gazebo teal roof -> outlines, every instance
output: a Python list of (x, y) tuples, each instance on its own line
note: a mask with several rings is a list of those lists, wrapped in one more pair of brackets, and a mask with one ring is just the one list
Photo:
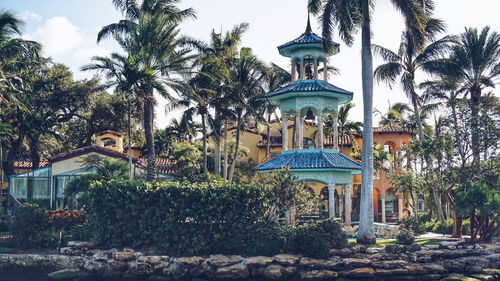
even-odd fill
[(292, 57), (294, 53), (301, 49), (317, 49), (318, 52), (323, 53), (324, 57), (338, 53), (339, 45), (338, 43), (332, 43), (332, 47), (330, 51), (326, 50), (323, 38), (314, 33), (313, 32), (310, 23), (310, 19), (308, 18), (307, 26), (305, 32), (297, 38), (293, 40), (282, 45), (278, 46), (278, 50), (281, 55), (288, 57)]
[(309, 80), (301, 80), (295, 81), (288, 85), (265, 95), (268, 97), (273, 97), (284, 94), (289, 93), (303, 93), (311, 95), (316, 95), (320, 92), (338, 94), (344, 95), (351, 99), (353, 94), (352, 92), (342, 89), (323, 80), (307, 79)]
[(283, 151), (272, 159), (257, 166), (256, 169), (260, 171), (278, 169), (287, 167), (291, 169), (324, 169), (347, 170), (352, 170), (356, 171), (361, 170), (361, 164), (349, 158), (336, 150), (326, 149), (303, 149), (301, 150), (293, 150)]

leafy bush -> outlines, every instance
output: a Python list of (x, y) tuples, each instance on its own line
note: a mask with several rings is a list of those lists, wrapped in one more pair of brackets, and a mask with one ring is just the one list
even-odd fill
[(432, 229), (432, 232), (444, 234), (452, 234), (453, 230), (453, 219), (447, 219), (449, 220), (441, 221), (436, 221)]
[(30, 246), (30, 242), (34, 235), (38, 232), (47, 229), (47, 219), (44, 212), (44, 209), (37, 204), (33, 203), (23, 203), (15, 208), (13, 215), (13, 219), (10, 230), (11, 230), (14, 239), (17, 243), (20, 248), (27, 248)]
[(69, 211), (71, 210), (47, 210), (45, 212), (49, 224), (58, 228), (64, 228), (64, 227), (83, 223), (85, 220), (85, 213), (81, 211), (75, 210)]
[(10, 223), (7, 221), (0, 221), (0, 232), (5, 232), (9, 230)]
[(103, 182), (95, 182), (83, 198), (87, 207), (87, 215), (94, 238), (97, 242), (107, 247), (134, 246), (134, 247), (157, 246), (161, 252), (177, 255), (189, 255), (193, 254), (215, 252), (218, 239), (225, 237), (231, 229), (243, 229), (247, 226), (253, 224), (264, 216), (267, 197), (265, 190), (247, 185), (230, 185), (224, 182), (198, 183), (193, 184), (158, 182), (148, 183), (139, 181), (117, 180)]
[(318, 258), (328, 258), (330, 248), (345, 248), (347, 245), (347, 236), (338, 223), (330, 219), (315, 222), (307, 226), (299, 227), (296, 232), (293, 244), (293, 251), (308, 256)]
[(412, 231), (407, 229), (403, 229), (396, 237), (397, 242), (398, 244), (409, 245), (413, 244), (415, 240), (415, 235)]
[(420, 235), (425, 233), (426, 231), (424, 224), (424, 221), (419, 217), (421, 216), (412, 216), (408, 218), (403, 220), (401, 225), (400, 226), (401, 229), (404, 230), (411, 232), (415, 235)]
[[(251, 226), (246, 233), (244, 244), (246, 248), (244, 252), (249, 255), (257, 255), (272, 256), (287, 251), (293, 247), (291, 245), (294, 239), (295, 231), (293, 228), (278, 225), (272, 222), (260, 222)], [(241, 246), (241, 244), (236, 246)]]

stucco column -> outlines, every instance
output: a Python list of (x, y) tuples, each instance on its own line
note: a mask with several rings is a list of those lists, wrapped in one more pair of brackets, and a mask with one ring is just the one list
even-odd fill
[(291, 78), (292, 82), (297, 80), (297, 75), (296, 66), (297, 64), (293, 58), (292, 57), (291, 66)]
[[(282, 150), (288, 150), (288, 114), (284, 113), (282, 113)], [(268, 141), (270, 141), (270, 136), (268, 136)]]
[(291, 224), (291, 215), (289, 210), (287, 211), (285, 211), (285, 222), (286, 226), (290, 226)]
[(314, 79), (317, 80), (318, 78), (318, 60), (315, 56), (314, 61)]
[(323, 79), (324, 81), (328, 81), (328, 60), (326, 57), (324, 60), (323, 75), (324, 76)]
[(300, 110), (297, 110), (295, 113), (295, 122), (294, 124), (295, 128), (294, 143), (295, 143), (294, 147), (295, 149), (299, 149), (300, 147), (300, 140), (299, 142), (300, 136), (300, 129), (301, 131), (300, 124)]
[(343, 196), (339, 196), (339, 216), (342, 223), (344, 220), (343, 216), (344, 214), (344, 200)]
[(351, 227), (351, 222), (352, 202), (352, 198), (351, 194), (352, 186), (351, 184), (347, 184), (344, 188), (345, 204), (345, 209), (344, 207), (345, 213), (345, 227)]
[(338, 150), (339, 150), (338, 137), (338, 112), (334, 112), (332, 113), (333, 121), (333, 149)]
[(386, 215), (385, 198), (385, 194), (381, 194), (380, 196), (381, 206), (381, 221), (382, 223), (386, 223)]
[(304, 134), (304, 118), (300, 118), (300, 122), (299, 139), (299, 148), (302, 149), (304, 148), (304, 142), (303, 144)]
[(300, 75), (299, 79), (301, 80), (305, 79), (305, 71), (304, 58), (302, 58), (304, 57), (300, 58)]
[(323, 142), (324, 138), (323, 125), (322, 110), (320, 109), (317, 110), (318, 122), (318, 147), (319, 149), (323, 149)]
[(329, 218), (335, 218), (335, 199), (334, 195), (335, 189), (335, 184), (333, 183), (329, 184), (328, 185), (328, 208)]
[(402, 213), (403, 205), (403, 195), (401, 194), (399, 195), (398, 196), (398, 216), (400, 220), (403, 219), (403, 211)]

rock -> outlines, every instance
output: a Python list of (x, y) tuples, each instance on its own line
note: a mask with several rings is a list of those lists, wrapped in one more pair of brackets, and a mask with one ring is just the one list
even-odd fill
[(470, 257), (464, 257), (460, 259), (465, 262), (467, 266), (478, 266), (484, 268), (488, 267), (489, 263), (489, 261), (487, 258), (483, 257), (472, 256)]
[(235, 264), (240, 263), (242, 260), (242, 256), (238, 256), (234, 255), (230, 256), (220, 255), (211, 255), (206, 261), (210, 266), (215, 267), (226, 267)]
[(429, 263), (425, 263), (420, 265), (430, 274), (443, 274), (448, 272), (446, 268), (441, 265), (437, 264)]
[(140, 262), (152, 264), (157, 264), (161, 262), (162, 261), (162, 257), (160, 256), (139, 256), (138, 258), (137, 256), (137, 261)]
[(407, 265), (408, 263), (407, 261), (401, 260), (390, 260), (386, 261), (378, 261), (372, 262), (372, 266), (376, 268), (387, 269), (392, 269), (401, 268)]
[(482, 267), (478, 266), (466, 266), (465, 268), (465, 272), (470, 273), (482, 273)]
[(133, 252), (127, 252), (123, 251), (125, 252), (113, 252), (112, 257), (113, 255), (113, 259), (121, 261), (130, 261), (135, 259), (136, 258)]
[(410, 252), (414, 252), (422, 250), (422, 247), (419, 245), (404, 245), (403, 247), (404, 251)]
[(430, 250), (435, 250), (439, 249), (439, 245), (425, 245), (424, 247), (423, 245), (423, 249)]
[(483, 274), (494, 275), (500, 275), (500, 269), (492, 268), (484, 268), (482, 271)]
[(301, 257), (300, 255), (281, 254), (277, 254), (279, 255), (274, 256), (274, 261), (281, 265), (287, 266), (291, 266), (296, 265), (299, 261)]
[(408, 269), (403, 267), (404, 268), (386, 269), (376, 268), (376, 274), (379, 275), (384, 276), (388, 276), (401, 275), (408, 274)]
[(77, 248), (82, 248), (91, 249), (95, 248), (96, 244), (94, 242), (82, 241), (69, 241), (67, 245), (68, 247)]
[(362, 254), (366, 253), (366, 247), (362, 245), (357, 245), (352, 247), (351, 248), (352, 252), (356, 253), (360, 253)]
[(114, 271), (125, 271), (128, 269), (128, 265), (127, 262), (121, 261), (112, 260), (108, 260), (107, 262), (109, 266), (110, 269)]
[(61, 269), (63, 270), (56, 271), (48, 274), (47, 277), (52, 280), (69, 280), (74, 279), (79, 276), (80, 270), (78, 269)]
[(300, 266), (307, 269), (335, 269), (342, 265), (343, 265), (343, 260), (339, 258), (331, 258), (327, 260), (322, 259), (302, 258), (301, 258), (299, 263), (299, 267)]
[(442, 281), (480, 281), (479, 279), (468, 277), (461, 274), (453, 274), (443, 279), (440, 280)]
[(452, 241), (440, 241), (438, 244), (440, 249), (456, 249), (458, 242)]
[(488, 280), (494, 280), (495, 278), (493, 276), (484, 274), (472, 274), (474, 275), (469, 275), (472, 277), (483, 281)]
[(420, 276), (419, 276), (418, 280), (421, 281), (430, 281), (439, 280), (443, 277), (439, 274), (428, 274)]
[(451, 259), (449, 260), (443, 260), (441, 263), (448, 271), (453, 272), (464, 272), (466, 266), (466, 262), (460, 259)]
[(272, 263), (274, 259), (275, 258), (269, 257), (261, 256), (258, 256), (254, 257), (249, 257), (244, 259), (243, 263), (247, 264), (249, 266), (266, 266)]
[(100, 261), (90, 260), (86, 260), (84, 265), (83, 267), (86, 271), (93, 272), (103, 272), (107, 270), (108, 268), (108, 267), (107, 263)]
[(347, 257), (351, 256), (353, 252), (348, 248), (345, 248), (341, 249), (329, 249), (331, 250), (329, 252), (330, 256), (334, 256)]
[(215, 271), (215, 276), (218, 280), (219, 279), (241, 280), (247, 278), (249, 275), (249, 271), (246, 265), (240, 263), (238, 264), (234, 264), (229, 266), (217, 268), (216, 273)]
[(96, 261), (106, 261), (110, 259), (111, 254), (109, 252), (99, 251), (92, 255), (92, 259)]
[(147, 278), (147, 281), (171, 281), (172, 279), (168, 277), (164, 276), (154, 275), (152, 275)]
[(128, 264), (128, 268), (129, 266), (128, 272), (135, 274), (142, 275), (153, 274), (155, 270), (154, 269), (153, 265), (148, 263), (136, 261), (129, 261)]
[(390, 260), (395, 260), (400, 259), (400, 254), (382, 253), (377, 253), (370, 256), (368, 257), (373, 261)]
[(297, 269), (298, 268), (289, 266), (287, 267), (279, 265), (270, 265), (265, 268), (263, 275), (268, 279), (275, 280), (283, 278), (289, 276), (293, 275), (297, 270)]
[(326, 280), (324, 279), (330, 280), (335, 279), (338, 275), (338, 273), (334, 271), (326, 270), (314, 270), (310, 271), (300, 272), (300, 279), (307, 280)]
[(347, 258), (346, 258), (344, 259), (343, 260), (345, 269), (346, 268), (350, 268), (363, 267), (370, 266), (372, 262), (368, 259)]
[(60, 249), (60, 253), (64, 255), (71, 255), (71, 256), (83, 254), (85, 252), (81, 249), (80, 249), (69, 247), (61, 247)]
[(371, 248), (367, 248), (366, 250), (366, 254), (374, 254), (381, 253), (385, 252), (384, 248), (380, 248), (372, 247)]
[(163, 274), (169, 276), (176, 276), (181, 274), (182, 272), (181, 268), (180, 267), (177, 263), (170, 263), (169, 265), (164, 268), (163, 269)]
[(195, 267), (200, 265), (200, 264), (204, 259), (201, 257), (193, 256), (195, 257), (182, 257), (176, 260), (175, 263), (182, 267)]
[(345, 277), (370, 277), (375, 275), (375, 271), (373, 268), (369, 267), (364, 267), (362, 268), (358, 268), (346, 270), (339, 272), (339, 275)]
[(396, 254), (403, 253), (405, 250), (403, 246), (397, 245), (388, 245), (385, 247), (385, 251), (388, 253), (391, 253)]
[(163, 272), (163, 269), (169, 266), (170, 264), (170, 262), (162, 261), (158, 262), (160, 263), (154, 264), (154, 271), (157, 272)]
[(426, 274), (427, 272), (427, 270), (420, 264), (411, 264), (407, 267), (408, 269), (408, 273), (414, 275), (419, 275)]

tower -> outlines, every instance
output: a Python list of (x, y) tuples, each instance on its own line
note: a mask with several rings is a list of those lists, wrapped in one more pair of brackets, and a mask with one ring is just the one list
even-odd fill
[[(257, 166), (257, 170), (264, 173), (287, 167), (296, 174), (299, 180), (324, 184), (328, 186), (328, 209), (330, 217), (335, 217), (335, 189), (340, 185), (340, 191), (345, 197), (345, 216), (346, 224), (350, 225), (352, 175), (360, 173), (361, 165), (339, 152), (338, 141), (337, 114), (339, 105), (346, 104), (352, 100), (353, 93), (328, 83), (328, 58), (339, 53), (339, 44), (333, 43), (330, 48), (326, 48), (324, 39), (312, 32), (309, 17), (305, 32), (297, 38), (278, 47), (279, 53), (283, 56), (290, 58), (292, 83), (266, 95), (269, 100), (280, 108), (282, 120), (282, 152), (269, 160)], [(314, 149), (304, 149), (303, 124), (306, 117), (310, 119), (316, 119), (318, 143)], [(333, 149), (323, 149), (324, 135), (323, 130), (323, 118), (329, 114), (332, 114), (334, 121)], [(295, 128), (292, 143), (292, 149), (288, 150), (289, 146), (288, 133), (288, 120), (293, 118)]]

